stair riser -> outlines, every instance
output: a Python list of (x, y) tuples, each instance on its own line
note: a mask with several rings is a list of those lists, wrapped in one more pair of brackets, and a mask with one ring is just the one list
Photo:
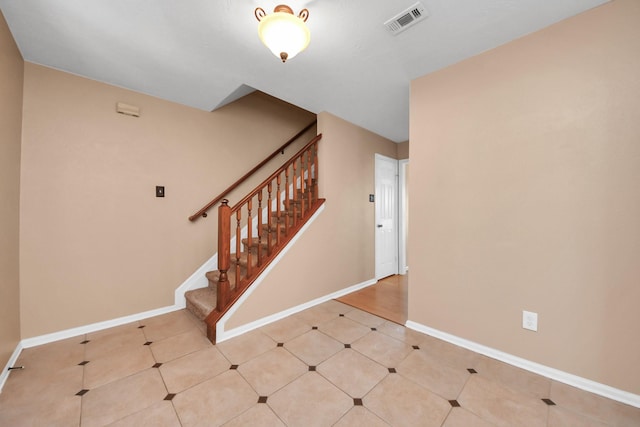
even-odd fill
[(209, 313), (204, 313), (198, 306), (194, 304), (188, 299), (186, 301), (186, 309), (188, 310), (196, 316), (199, 320), (204, 321), (204, 320)]

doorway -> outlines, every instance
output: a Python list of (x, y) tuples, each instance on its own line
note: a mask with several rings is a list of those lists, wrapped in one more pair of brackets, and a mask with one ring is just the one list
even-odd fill
[(398, 190), (398, 160), (375, 153), (375, 278), (379, 279), (398, 274), (399, 253), (398, 248), (398, 209), (399, 205)]
[(396, 323), (404, 325), (408, 315), (408, 285), (406, 244), (408, 232), (408, 159), (398, 160), (376, 154), (375, 159), (375, 253), (375, 277), (378, 281), (376, 284), (336, 299), (337, 300)]

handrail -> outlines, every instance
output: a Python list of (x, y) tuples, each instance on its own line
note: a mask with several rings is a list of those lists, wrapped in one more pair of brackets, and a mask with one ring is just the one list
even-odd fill
[(317, 124), (317, 120), (315, 120), (308, 125), (291, 138), (284, 144), (239, 179), (226, 189), (219, 195), (194, 214), (187, 219), (192, 222), (201, 217), (206, 217), (207, 213), (206, 212), (220, 201), (229, 193), (241, 184), (254, 173), (280, 153), (284, 154), (284, 150), (295, 141), (315, 125)]
[(320, 134), (315, 137), (307, 144), (294, 155), (291, 158), (291, 159), (284, 164), (277, 170), (267, 178), (260, 184), (250, 193), (238, 202), (231, 208), (231, 212), (235, 212), (240, 207), (245, 204), (249, 200), (262, 188), (266, 186), (269, 182), (274, 180), (282, 171), (284, 169), (290, 165), (304, 152), (310, 147), (317, 142), (322, 138), (322, 134)]

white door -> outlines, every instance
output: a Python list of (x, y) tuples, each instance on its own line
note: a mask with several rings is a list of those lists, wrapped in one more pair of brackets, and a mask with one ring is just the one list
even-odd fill
[(375, 233), (375, 270), (376, 280), (392, 275), (398, 274), (398, 187), (397, 183), (398, 167), (398, 161), (381, 155), (375, 154), (375, 161)]

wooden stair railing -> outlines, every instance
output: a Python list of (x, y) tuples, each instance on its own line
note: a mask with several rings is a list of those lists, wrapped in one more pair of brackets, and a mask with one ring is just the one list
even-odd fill
[(317, 124), (317, 120), (315, 120), (308, 125), (291, 138), (248, 172), (227, 188), (198, 211), (188, 218), (192, 222), (201, 217), (207, 217), (207, 211), (222, 200), (225, 196), (235, 189), (256, 172), (279, 154), (279, 153), (284, 154), (284, 150), (308, 131)]
[(218, 271), (207, 273), (210, 289), (215, 289), (215, 305), (204, 318), (207, 328), (207, 336), (214, 344), (216, 339), (216, 323), (251, 285), (324, 202), (318, 195), (318, 143), (323, 135), (318, 135), (277, 170), (234, 206), (229, 206), (228, 200), (224, 199), (218, 209)]

